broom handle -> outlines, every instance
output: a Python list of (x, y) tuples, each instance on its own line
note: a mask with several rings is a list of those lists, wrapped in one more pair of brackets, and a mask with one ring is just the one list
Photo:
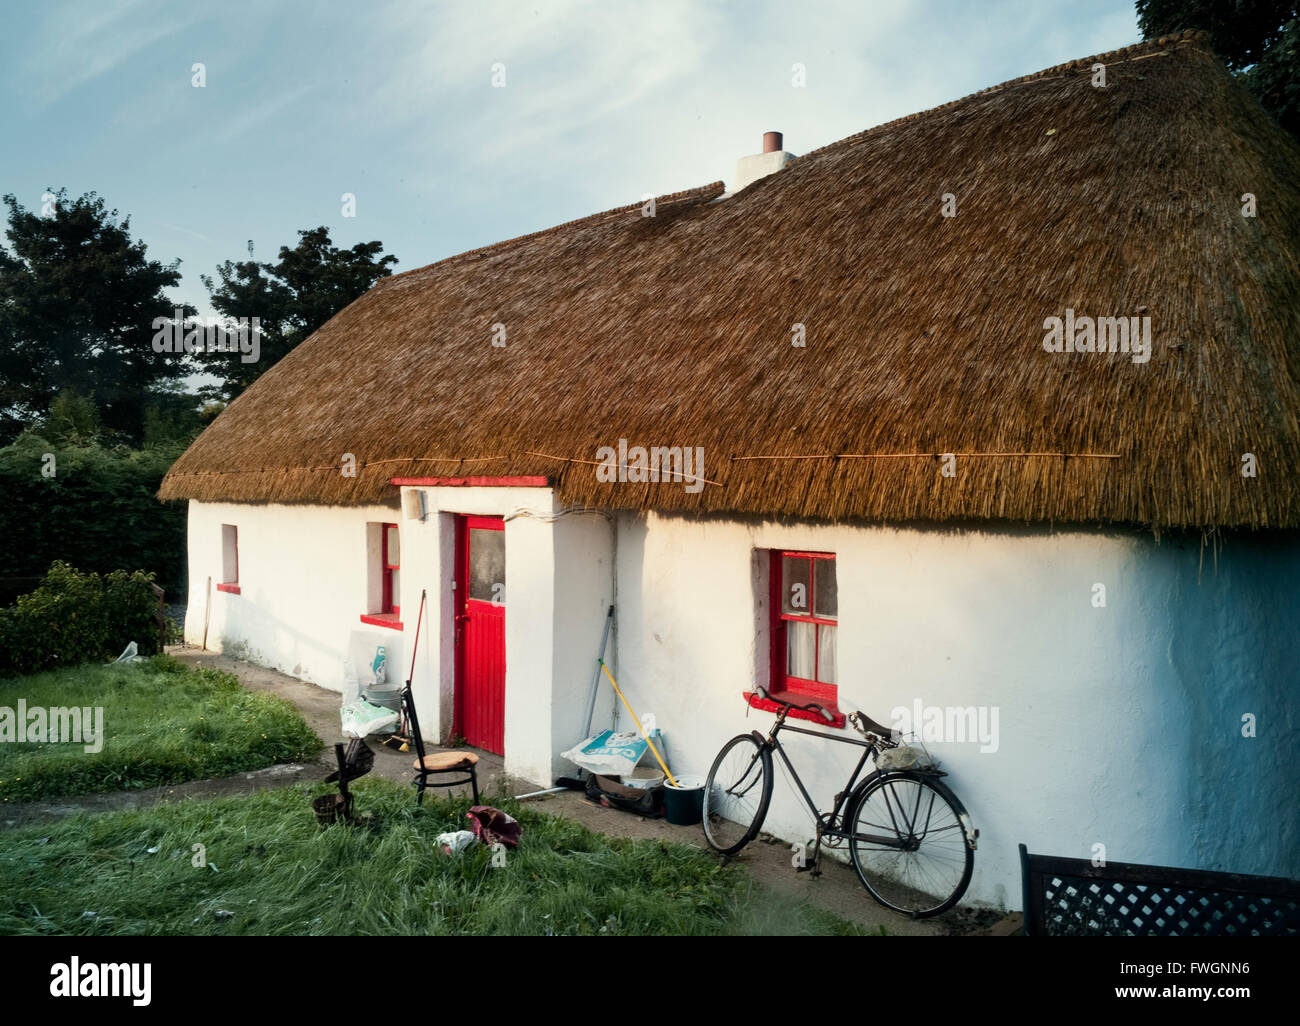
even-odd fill
[(677, 787), (677, 783), (653, 742), (643, 728), (639, 719), (621, 691), (615, 680), (602, 659), (598, 659), (600, 666), (609, 680), (618, 696), (636, 724), (638, 731), (645, 740), (672, 786)]
[[(406, 683), (408, 689), (411, 685), (418, 649), (418, 645), (423, 616), (423, 610), (425, 605), (426, 589), (422, 589), (419, 611), (417, 615), (417, 628), (413, 646), (411, 666)], [(407, 732), (407, 726), (408, 716), (405, 703), (403, 703), (401, 721), (401, 731), (404, 736)]]
[(426, 590), (422, 589), (419, 611), (417, 617), (417, 628), (413, 646), (411, 666), (406, 683), (409, 686), (413, 677), (416, 655), (418, 651), (418, 645), (423, 616), (423, 611), (425, 603)]

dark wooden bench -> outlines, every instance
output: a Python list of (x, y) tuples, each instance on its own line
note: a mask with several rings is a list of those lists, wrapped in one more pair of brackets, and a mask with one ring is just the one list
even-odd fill
[(1113, 862), (1097, 867), (1088, 860), (1030, 854), (1023, 843), (1019, 847), (1022, 872), (1024, 933), (1031, 936), (1091, 935), (1096, 936), (1300, 936), (1300, 881), (1283, 878)]

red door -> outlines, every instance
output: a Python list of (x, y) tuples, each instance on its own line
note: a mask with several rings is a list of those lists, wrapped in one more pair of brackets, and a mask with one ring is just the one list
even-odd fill
[(504, 755), (505, 642), (504, 625), (505, 570), (504, 523), (500, 517), (458, 516), (456, 524), (455, 599), (456, 615), (456, 712), (458, 731), (469, 745)]

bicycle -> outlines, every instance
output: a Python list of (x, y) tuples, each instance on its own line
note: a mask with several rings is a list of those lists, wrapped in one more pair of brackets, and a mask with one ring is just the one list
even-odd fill
[[(773, 750), (780, 755), (817, 824), (815, 846), (810, 868), (816, 876), (822, 844), (835, 849), (847, 840), (852, 864), (864, 888), (883, 906), (916, 918), (930, 918), (951, 909), (964, 893), (970, 881), (978, 835), (960, 801), (940, 778), (946, 775), (936, 768), (880, 769), (879, 755), (900, 745), (894, 732), (856, 711), (847, 718), (863, 739), (827, 734), (785, 723), (791, 709), (815, 711), (832, 723), (832, 716), (817, 703), (801, 705), (774, 698), (758, 687), (755, 693), (781, 706), (767, 736), (757, 730), (732, 738), (717, 755), (706, 780), (703, 802), (703, 828), (707, 844), (721, 856), (735, 855), (759, 833), (769, 807), (773, 785)], [(865, 748), (846, 786), (836, 796), (830, 812), (819, 812), (777, 736), (784, 730)], [(858, 778), (868, 758), (876, 767), (859, 782)]]

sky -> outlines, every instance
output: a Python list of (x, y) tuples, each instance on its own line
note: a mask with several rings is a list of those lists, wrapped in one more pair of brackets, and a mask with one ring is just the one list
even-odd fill
[[(420, 2), (285, 2), (118, 0), (29, 4), (0, 0), (0, 190), (36, 210), (47, 188), (97, 193), (126, 217), (155, 260), (181, 260), (182, 283), (170, 293), (211, 314), (200, 276), (225, 260), (246, 259), (250, 239), (257, 259), (269, 261), (303, 229), (325, 224), (339, 247), (380, 239), (400, 271), (643, 198), (734, 178), (736, 158), (759, 151), (764, 130), (783, 131), (786, 149), (800, 154), (879, 124), (1065, 61), (1125, 46), (1140, 39), (1132, 0), (981, 0), (977, 3), (897, 0), (656, 0), (652, 4), (611, 0), (424, 0)], [(354, 196), (354, 216), (346, 216), (344, 194)]]

